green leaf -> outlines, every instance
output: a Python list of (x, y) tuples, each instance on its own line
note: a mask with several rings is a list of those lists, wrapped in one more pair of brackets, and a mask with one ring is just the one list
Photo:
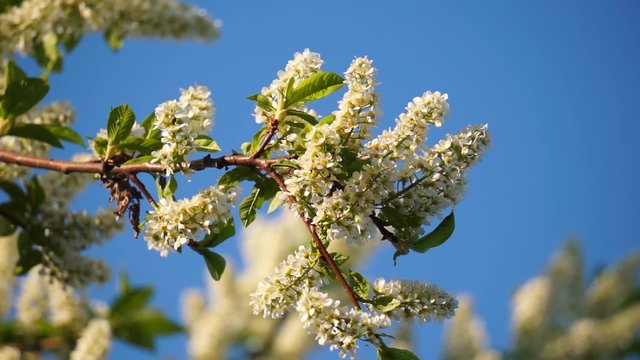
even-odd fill
[(107, 127), (108, 139), (110, 145), (117, 145), (129, 135), (135, 122), (135, 115), (126, 103), (111, 110), (108, 118)]
[(262, 205), (265, 199), (263, 191), (257, 183), (252, 190), (252, 192), (246, 198), (242, 200), (239, 206), (239, 213), (240, 219), (244, 227), (248, 226), (255, 220), (256, 216), (256, 212)]
[(174, 176), (170, 176), (169, 181), (164, 188), (162, 194), (164, 198), (171, 198), (175, 193), (178, 187), (178, 185), (177, 181)]
[(296, 88), (289, 94), (285, 104), (286, 109), (301, 103), (304, 103), (319, 99), (330, 94), (344, 86), (344, 79), (337, 74), (330, 72), (319, 72), (300, 82)]
[(331, 254), (330, 252), (330, 257), (333, 259), (334, 263), (338, 266), (340, 266), (347, 262), (349, 260), (349, 256), (346, 256), (340, 253), (336, 252), (332, 252)]
[(286, 202), (287, 198), (286, 194), (280, 191), (276, 193), (271, 201), (267, 210), (267, 214), (269, 214), (273, 212), (279, 208), (282, 204)]
[(40, 205), (44, 204), (46, 197), (44, 190), (40, 184), (37, 176), (34, 176), (25, 184), (28, 201), (30, 205), (32, 212), (36, 212)]
[(316, 118), (312, 115), (303, 111), (301, 111), (293, 109), (289, 109), (288, 111), (287, 109), (287, 115), (294, 116), (298, 117), (312, 125), (316, 125), (318, 122)]
[(200, 135), (193, 141), (196, 145), (198, 151), (202, 151), (206, 152), (213, 153), (217, 152), (221, 150), (216, 141), (209, 137), (205, 135)]
[(52, 124), (41, 125), (52, 133), (59, 139), (69, 142), (75, 143), (79, 145), (84, 145), (82, 137), (76, 132), (69, 127)]
[(219, 254), (204, 248), (197, 251), (203, 256), (208, 270), (213, 279), (217, 281), (220, 280), (226, 266), (226, 262), (224, 258)]
[(334, 122), (336, 118), (335, 115), (327, 115), (319, 121), (318, 125), (322, 125), (326, 124), (329, 125)]
[(115, 51), (119, 50), (122, 46), (124, 42), (125, 35), (123, 34), (111, 31), (107, 31), (104, 33), (104, 37), (111, 49)]
[[(16, 229), (16, 225), (14, 224), (10, 221), (6, 219), (2, 216), (0, 216), (0, 236), (6, 236), (10, 235), (14, 233)], [(0, 239), (0, 241), (7, 241), (4, 239)]]
[(408, 350), (384, 346), (378, 350), (378, 356), (380, 360), (420, 360), (415, 354)]
[(264, 95), (260, 94), (255, 94), (248, 96), (247, 99), (255, 101), (257, 106), (268, 112), (273, 112), (275, 109), (272, 104), (270, 98)]
[(247, 167), (237, 167), (229, 171), (228, 171), (220, 177), (218, 181), (218, 185), (232, 186), (236, 186), (240, 182), (246, 180), (251, 180), (257, 182), (262, 180), (261, 176), (253, 170)]
[(205, 247), (212, 248), (218, 245), (227, 239), (235, 235), (235, 224), (233, 219), (229, 219), (225, 222), (220, 222), (210, 226), (211, 233), (206, 235), (202, 241), (198, 242), (199, 247)]
[(147, 138), (149, 138), (148, 134), (149, 135), (154, 122), (155, 122), (155, 112), (151, 112), (150, 114), (145, 117), (141, 124), (141, 126), (145, 129), (145, 133), (147, 136)]
[(133, 315), (138, 311), (144, 308), (148, 303), (153, 293), (153, 289), (150, 287), (131, 288), (121, 294), (112, 302), (109, 317), (111, 319), (126, 318)]
[(80, 33), (73, 32), (71, 32), (65, 36), (62, 42), (64, 49), (67, 53), (70, 53), (78, 45), (82, 38), (82, 34), (81, 36)]
[(11, 200), (18, 202), (26, 202), (27, 196), (20, 186), (13, 182), (8, 180), (4, 180), (0, 179), (0, 188), (9, 196)]
[(384, 312), (388, 312), (393, 310), (398, 307), (401, 303), (400, 301), (392, 296), (382, 296), (375, 298), (372, 302), (372, 304), (379, 310)]
[(49, 91), (49, 85), (45, 80), (38, 78), (24, 78), (7, 84), (4, 94), (0, 98), (0, 118), (10, 119), (14, 119), (18, 116), (26, 112), (38, 103)]
[(299, 168), (298, 164), (294, 161), (286, 159), (282, 160), (281, 160), (271, 166), (276, 167), (286, 167), (294, 169), (298, 169)]
[(57, 135), (43, 125), (26, 123), (16, 123), (9, 131), (7, 134), (19, 137), (42, 142), (46, 143), (55, 147), (61, 148), (63, 147)]
[(152, 139), (144, 139), (137, 137), (133, 136), (129, 136), (119, 143), (118, 146), (120, 148), (136, 151), (144, 155), (150, 155), (154, 151), (160, 149), (163, 145), (160, 140)]
[(142, 156), (131, 159), (122, 164), (123, 165), (130, 165), (134, 164), (147, 163), (151, 161), (154, 157), (150, 155), (144, 155), (146, 156)]
[(359, 273), (354, 271), (349, 271), (348, 278), (349, 284), (355, 293), (362, 299), (367, 299), (369, 295), (370, 287), (369, 283), (364, 276)]
[(8, 84), (28, 78), (26, 74), (19, 66), (17, 66), (13, 60), (8, 60), (5, 70), (5, 83)]
[(150, 309), (143, 312), (141, 316), (139, 316), (136, 322), (140, 324), (145, 328), (149, 330), (153, 335), (165, 335), (177, 333), (183, 331), (183, 329), (181, 326), (165, 317), (165, 316), (160, 310)]
[(411, 249), (419, 253), (423, 253), (432, 248), (439, 246), (449, 239), (453, 232), (455, 228), (455, 219), (453, 210), (448, 216), (444, 218), (442, 222), (431, 232), (421, 238), (411, 245)]

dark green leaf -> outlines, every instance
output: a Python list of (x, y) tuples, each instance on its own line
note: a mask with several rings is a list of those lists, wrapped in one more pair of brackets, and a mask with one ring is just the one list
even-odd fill
[(300, 103), (304, 103), (319, 99), (330, 94), (344, 86), (344, 79), (337, 74), (330, 72), (319, 72), (300, 82), (296, 88), (289, 94), (285, 106), (287, 109)]
[(235, 186), (240, 182), (245, 180), (249, 180), (257, 182), (261, 181), (262, 179), (258, 173), (247, 167), (237, 167), (229, 171), (228, 171), (220, 177), (218, 181), (218, 185)]
[(4, 95), (0, 96), (0, 118), (10, 119), (14, 119), (18, 116), (26, 112), (38, 103), (47, 93), (49, 89), (49, 85), (46, 81), (39, 78), (26, 78), (8, 83)]
[(194, 142), (196, 146), (198, 151), (202, 151), (206, 152), (213, 153), (217, 152), (221, 150), (216, 141), (205, 135), (199, 135), (195, 140)]
[(147, 163), (151, 161), (154, 157), (150, 155), (144, 155), (146, 156), (142, 156), (131, 159), (121, 165), (130, 165), (134, 164)]
[(337, 252), (331, 252), (330, 255), (334, 262), (337, 266), (340, 266), (348, 261), (349, 257)]
[(444, 218), (442, 222), (431, 232), (421, 238), (417, 241), (411, 245), (411, 249), (419, 253), (423, 253), (430, 249), (438, 246), (444, 243), (452, 234), (455, 228), (455, 219), (453, 210), (448, 216)]
[[(2, 216), (0, 214), (0, 236), (6, 236), (14, 233), (16, 229), (16, 225)], [(0, 239), (0, 241), (7, 241), (4, 239)]]
[(64, 48), (67, 53), (70, 53), (79, 43), (82, 38), (82, 37), (81, 33), (71, 32), (65, 36), (65, 37), (62, 42)]
[(393, 310), (398, 307), (401, 303), (400, 301), (392, 296), (381, 296), (374, 299), (373, 298), (372, 304), (379, 310), (384, 312), (388, 312)]
[(41, 125), (52, 133), (59, 139), (70, 142), (75, 143), (79, 145), (84, 145), (82, 137), (75, 131), (68, 127), (52, 124), (48, 124), (44, 125)]
[(153, 289), (150, 287), (141, 287), (137, 288), (133, 288), (121, 294), (115, 299), (111, 305), (111, 309), (109, 317), (112, 319), (125, 318), (132, 316), (137, 312), (145, 307), (149, 301), (153, 293)]
[(349, 271), (348, 278), (349, 284), (355, 293), (362, 299), (367, 299), (369, 295), (370, 287), (368, 282), (364, 276), (359, 273), (354, 271)]
[(275, 110), (272, 104), (270, 99), (266, 96), (261, 94), (254, 94), (248, 97), (247, 98), (247, 99), (255, 101), (257, 106), (268, 112), (271, 112)]
[(129, 321), (112, 325), (113, 329), (112, 329), (114, 337), (127, 343), (149, 350), (153, 350), (155, 347), (153, 336), (145, 326), (134, 321)]
[(252, 191), (246, 198), (242, 200), (239, 206), (239, 216), (242, 223), (244, 227), (248, 226), (255, 220), (256, 216), (256, 212), (262, 205), (265, 199), (263, 190), (261, 188), (257, 183), (252, 190)]
[(160, 335), (165, 335), (177, 333), (183, 331), (183, 328), (181, 326), (165, 317), (165, 315), (160, 311), (153, 309), (149, 309), (144, 311), (137, 317), (136, 322), (140, 324), (155, 336)]
[(17, 123), (9, 130), (8, 135), (11, 135), (28, 139), (47, 143), (55, 147), (61, 148), (63, 147), (57, 135), (52, 132), (48, 128), (43, 125), (26, 123)]
[(287, 109), (287, 115), (294, 116), (298, 117), (312, 125), (316, 125), (318, 122), (316, 118), (312, 115), (303, 111), (301, 111), (293, 109), (289, 109), (288, 111)]
[(384, 346), (378, 350), (378, 356), (380, 360), (420, 360), (415, 354), (408, 350)]
[(41, 204), (45, 203), (46, 197), (44, 190), (40, 184), (37, 176), (34, 176), (25, 184), (26, 188), (26, 192), (31, 209), (35, 213)]
[(271, 166), (276, 167), (286, 167), (290, 168), (297, 169), (299, 168), (298, 164), (294, 161), (285, 159), (286, 160), (283, 160), (279, 161)]
[(205, 247), (212, 248), (218, 245), (227, 239), (235, 235), (235, 225), (233, 219), (230, 219), (225, 222), (220, 222), (210, 226), (211, 233), (206, 235), (203, 240), (197, 244), (201, 247)]
[(20, 202), (26, 202), (27, 196), (20, 186), (13, 182), (8, 180), (0, 180), (0, 187), (13, 201)]
[(126, 103), (111, 110), (108, 119), (107, 126), (108, 140), (111, 145), (116, 145), (127, 137), (130, 133), (135, 121), (135, 115)]
[(5, 83), (8, 84), (28, 78), (26, 74), (19, 66), (17, 66), (13, 60), (8, 60), (5, 70)]
[(204, 248), (197, 251), (203, 256), (208, 270), (213, 279), (217, 281), (220, 280), (226, 266), (226, 262), (224, 258), (219, 254)]

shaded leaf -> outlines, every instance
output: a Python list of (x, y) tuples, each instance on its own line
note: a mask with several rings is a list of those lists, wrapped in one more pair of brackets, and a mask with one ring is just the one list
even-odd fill
[(228, 171), (220, 177), (218, 181), (218, 185), (232, 186), (236, 186), (240, 182), (246, 180), (251, 180), (257, 182), (262, 180), (259, 174), (247, 167), (237, 167)]
[(57, 135), (55, 134), (45, 126), (37, 124), (17, 123), (9, 130), (8, 135), (11, 135), (19, 137), (42, 142), (46, 143), (55, 147), (61, 148), (63, 147)]
[(233, 219), (229, 219), (225, 222), (220, 222), (210, 226), (211, 233), (206, 235), (203, 240), (197, 244), (201, 247), (206, 247), (210, 248), (214, 247), (218, 245), (227, 239), (235, 235), (235, 224)]
[(59, 139), (69, 142), (75, 143), (79, 145), (84, 145), (83, 139), (79, 134), (69, 127), (52, 124), (41, 125), (52, 133)]
[(348, 278), (349, 284), (354, 291), (359, 297), (363, 299), (367, 299), (369, 295), (370, 286), (368, 282), (364, 276), (359, 273), (354, 271), (349, 271)]
[(455, 228), (455, 219), (453, 210), (448, 216), (444, 218), (440, 224), (431, 232), (418, 240), (411, 245), (411, 249), (419, 253), (423, 253), (432, 248), (439, 246), (449, 239), (453, 232)]
[(144, 308), (149, 301), (153, 293), (153, 289), (150, 287), (140, 287), (136, 288), (128, 289), (117, 297), (111, 304), (111, 310), (109, 316), (111, 319), (124, 318), (135, 315), (134, 313)]
[(207, 269), (214, 280), (219, 281), (224, 271), (226, 264), (224, 257), (217, 253), (204, 248), (205, 249), (199, 249), (198, 251), (203, 257), (205, 261)]
[(298, 117), (312, 125), (316, 125), (318, 122), (316, 118), (312, 115), (303, 111), (293, 109), (289, 109), (288, 111), (287, 109), (287, 115), (294, 116)]
[(380, 360), (419, 360), (419, 358), (412, 352), (408, 350), (404, 349), (394, 348), (384, 346), (378, 350), (378, 356)]
[[(38, 78), (22, 78), (22, 79), (8, 83), (6, 87), (5, 92), (0, 98), (0, 118), (10, 119), (14, 119), (18, 116), (26, 112), (38, 103), (49, 91), (49, 85), (45, 80)], [(13, 75), (20, 77), (19, 75)]]

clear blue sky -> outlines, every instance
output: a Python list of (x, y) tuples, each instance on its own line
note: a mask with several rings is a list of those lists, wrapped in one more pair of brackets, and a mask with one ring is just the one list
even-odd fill
[[(409, 100), (427, 89), (448, 92), (453, 112), (442, 130), (431, 132), (432, 141), (469, 123), (489, 123), (494, 144), (481, 163), (472, 170), (467, 195), (457, 209), (457, 230), (448, 244), (429, 253), (402, 258), (395, 270), (390, 264), (391, 248), (383, 252), (367, 273), (431, 281), (454, 293), (472, 293), (479, 314), (485, 319), (493, 347), (508, 345), (509, 298), (518, 285), (541, 270), (554, 250), (571, 234), (583, 241), (588, 268), (615, 261), (640, 244), (637, 229), (640, 199), (637, 149), (640, 144), (640, 100), (640, 1), (400, 1), (396, 2), (344, 1), (211, 2), (202, 0), (198, 4), (223, 21), (223, 36), (215, 43), (127, 40), (119, 53), (112, 53), (98, 35), (87, 37), (66, 60), (64, 73), (52, 76), (49, 100), (68, 99), (77, 108), (79, 132), (91, 136), (105, 123), (109, 108), (127, 101), (141, 118), (162, 101), (177, 97), (179, 88), (196, 83), (210, 87), (218, 110), (213, 134), (226, 151), (236, 147), (257, 129), (251, 116), (252, 107), (245, 97), (269, 83), (294, 52), (309, 48), (324, 55), (326, 69), (342, 73), (354, 56), (368, 55), (379, 69), (385, 128), (390, 126)], [(129, 272), (134, 283), (152, 283), (157, 287), (154, 302), (178, 319), (178, 296), (182, 288), (202, 286), (203, 265), (197, 255), (172, 255), (164, 260), (127, 232), (96, 253)], [(162, 342), (157, 354), (150, 355), (115, 345), (111, 358), (185, 358), (184, 337), (174, 337)], [(442, 328), (438, 325), (424, 325), (418, 334), (418, 353), (426, 359), (439, 355)], [(104, 203), (107, 194), (96, 189), (78, 205), (94, 206)], [(96, 297), (110, 299), (116, 284), (110, 284), (93, 292)], [(233, 243), (223, 249), (232, 255)], [(210, 181), (219, 175), (211, 172)]]

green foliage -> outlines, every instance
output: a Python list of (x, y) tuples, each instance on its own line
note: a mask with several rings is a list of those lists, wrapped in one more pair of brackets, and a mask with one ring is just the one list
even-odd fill
[(215, 247), (231, 237), (235, 234), (235, 224), (232, 218), (225, 222), (219, 222), (215, 224), (210, 226), (210, 233), (205, 236), (204, 239), (198, 242), (198, 247), (212, 248)]
[(441, 245), (450, 238), (454, 231), (455, 227), (455, 217), (453, 211), (445, 217), (439, 225), (435, 229), (412, 244), (411, 249), (420, 253), (424, 253), (430, 249)]
[(327, 96), (344, 86), (344, 79), (336, 73), (328, 72), (319, 72), (300, 82), (297, 87), (287, 94), (285, 105), (287, 109), (302, 103), (307, 103)]
[(240, 202), (239, 209), (239, 217), (244, 227), (249, 226), (255, 219), (257, 210), (261, 208), (265, 200), (272, 199), (279, 190), (277, 183), (272, 178), (260, 178), (255, 184), (250, 194)]
[(26, 112), (38, 103), (49, 91), (49, 86), (46, 80), (38, 78), (30, 78), (12, 61), (8, 61), (5, 72), (6, 88), (5, 93), (0, 96), (0, 120), (12, 120)]
[(153, 294), (153, 288), (147, 286), (141, 287), (130, 287), (125, 276), (118, 296), (111, 302), (110, 306), (111, 310), (108, 319), (111, 325), (114, 336), (119, 339), (128, 343), (145, 349), (152, 350), (155, 348), (155, 338), (161, 335), (165, 335), (177, 333), (183, 331), (182, 327), (176, 323), (170, 320), (160, 311), (149, 306), (149, 302)]
[(205, 248), (195, 250), (204, 258), (206, 266), (212, 278), (217, 281), (220, 280), (226, 266), (226, 262), (223, 256), (222, 255)]
[(415, 354), (408, 350), (396, 348), (386, 347), (388, 346), (381, 346), (378, 351), (378, 359), (383, 360), (418, 360), (418, 358)]
[(354, 271), (349, 271), (348, 278), (349, 284), (358, 297), (362, 299), (367, 299), (369, 295), (370, 290), (370, 286), (368, 282), (364, 276), (359, 273)]

